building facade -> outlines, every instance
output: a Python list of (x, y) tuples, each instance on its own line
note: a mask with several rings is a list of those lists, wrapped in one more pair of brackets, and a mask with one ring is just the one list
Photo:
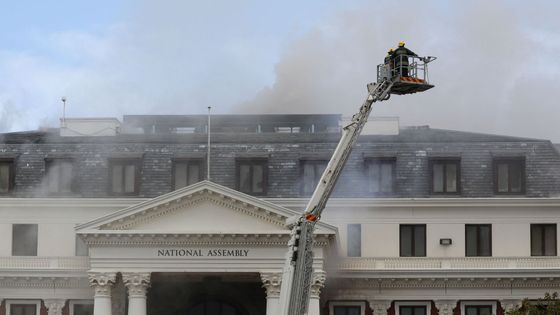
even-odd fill
[[(59, 129), (0, 134), (0, 314), (15, 315), (67, 314), (72, 315), (141, 315), (145, 314), (226, 315), (276, 314), (283, 264), (290, 232), (286, 220), (302, 211), (340, 137), (340, 115), (226, 115), (213, 117), (209, 156), (206, 116), (125, 116), (122, 123), (115, 119), (65, 119)], [(522, 298), (536, 299), (560, 288), (557, 229), (560, 219), (560, 154), (549, 141), (417, 127), (399, 128), (394, 120), (377, 120), (356, 144), (317, 229), (309, 315), (472, 315), (503, 314), (521, 303)]]

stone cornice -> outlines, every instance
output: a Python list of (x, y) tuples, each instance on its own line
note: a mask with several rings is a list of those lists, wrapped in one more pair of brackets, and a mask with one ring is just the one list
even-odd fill
[[(332, 208), (337, 207), (363, 207), (388, 208), (395, 207), (434, 208), (443, 207), (447, 208), (452, 207), (504, 207), (508, 208), (515, 207), (560, 207), (560, 198), (538, 198), (516, 197), (504, 198), (500, 196), (495, 198), (330, 198), (327, 206)], [(296, 208), (301, 208), (305, 206), (309, 200), (305, 198), (267, 198), (266, 200), (285, 207)]]
[(89, 284), (86, 272), (85, 272), (79, 277), (52, 277), (30, 276), (5, 276), (0, 277), (0, 287), (7, 288), (25, 288), (50, 289), (73, 288), (88, 288)]
[[(286, 246), (290, 237), (290, 231), (275, 233), (257, 233), (253, 234), (243, 233), (155, 233), (122, 231), (86, 231), (78, 234), (90, 246), (100, 247), (105, 246), (135, 246), (144, 247), (161, 246), (170, 247), (188, 245), (213, 246), (221, 246), (226, 245), (235, 246), (239, 245), (250, 246)], [(315, 239), (315, 246), (320, 247), (328, 246), (332, 240), (331, 235), (318, 234)]]

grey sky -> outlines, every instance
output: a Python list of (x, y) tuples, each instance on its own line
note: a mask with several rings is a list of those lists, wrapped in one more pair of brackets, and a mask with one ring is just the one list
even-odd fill
[[(4, 40), (0, 48), (0, 131), (32, 129), (40, 125), (55, 125), (61, 112), (60, 97), (65, 94), (69, 100), (68, 112), (70, 116), (120, 116), (124, 114), (180, 114), (203, 113), (207, 106), (213, 106), (216, 113), (353, 113), (365, 96), (365, 84), (374, 80), (376, 63), (381, 62), (388, 48), (403, 40), (418, 54), (439, 56), (431, 69), (431, 80), (437, 87), (427, 93), (393, 98), (377, 106), (374, 115), (399, 116), (403, 124), (543, 138), (560, 142), (560, 108), (557, 104), (560, 63), (557, 57), (560, 47), (560, 23), (555, 15), (560, 5), (547, 1), (524, 2), (499, 0), (489, 1), (310, 1), (303, 5), (299, 2), (222, 1), (200, 2), (166, 0), (162, 1), (122, 2), (117, 6), (107, 3), (113, 10), (96, 20), (91, 18), (49, 27), (18, 25), (16, 32), (22, 33), (17, 42)], [(26, 9), (18, 9), (13, 14), (26, 14)], [(0, 38), (13, 39), (13, 35), (0, 34)]]

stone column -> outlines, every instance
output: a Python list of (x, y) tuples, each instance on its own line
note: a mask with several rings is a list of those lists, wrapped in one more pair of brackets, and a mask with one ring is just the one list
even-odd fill
[(438, 310), (438, 314), (441, 315), (453, 315), (453, 310), (456, 308), (457, 304), (457, 300), (435, 300), (435, 305)]
[(388, 310), (391, 306), (391, 301), (389, 300), (372, 300), (370, 301), (369, 302), (370, 307), (373, 311), (373, 315), (387, 315)]
[(150, 273), (122, 273), (123, 282), (126, 287), (128, 291), (129, 302), (128, 305), (128, 315), (147, 315), (147, 301), (146, 292), (150, 285)]
[(509, 312), (521, 307), (522, 303), (522, 300), (518, 299), (501, 299), (503, 300), (499, 300), (501, 306), (506, 314)]
[(282, 273), (261, 273), (261, 279), (264, 287), (266, 291), (266, 297), (267, 301), (266, 308), (266, 315), (276, 315), (278, 311), (278, 307), (280, 292), (281, 287)]
[(63, 309), (66, 302), (65, 300), (61, 299), (44, 299), (44, 304), (48, 311), (48, 315), (62, 315), (62, 309)]
[(112, 315), (111, 300), (111, 289), (114, 284), (116, 280), (116, 273), (111, 273), (96, 272), (92, 273), (89, 273), (89, 277), (90, 285), (95, 288), (94, 303), (94, 315)]
[(321, 289), (325, 286), (326, 274), (323, 270), (318, 270), (313, 272), (311, 283), (310, 301), (309, 302), (308, 315), (320, 315), (320, 297)]

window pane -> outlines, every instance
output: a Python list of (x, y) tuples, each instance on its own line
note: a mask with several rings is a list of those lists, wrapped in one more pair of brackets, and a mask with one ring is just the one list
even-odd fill
[(59, 192), (59, 175), (60, 173), (59, 164), (55, 162), (50, 162), (52, 163), (48, 163), (46, 176), (47, 176), (48, 191), (51, 192)]
[(240, 187), (240, 191), (245, 192), (250, 192), (251, 187), (250, 176), (250, 165), (246, 164), (241, 164), (239, 169), (240, 175), (240, 181), (239, 185)]
[(381, 192), (392, 192), (393, 188), (393, 167), (392, 163), (388, 162), (381, 164), (381, 182), (380, 184), (381, 188)]
[(426, 315), (426, 307), (422, 306), (416, 306), (418, 307), (414, 307), (414, 315)]
[(478, 311), (476, 307), (471, 306), (467, 306), (465, 307), (466, 313), (466, 315), (477, 315)]
[(13, 315), (36, 315), (36, 305), (34, 304), (12, 304), (10, 307), (10, 313)]
[(426, 251), (425, 247), (426, 243), (425, 236), (425, 226), (423, 226), (417, 225), (419, 226), (414, 226), (414, 247), (415, 245), (414, 252), (414, 256), (424, 256), (426, 255)]
[(509, 179), (508, 168), (508, 164), (503, 163), (499, 163), (497, 168), (498, 172), (498, 192), (508, 192), (508, 183)]
[(361, 315), (361, 308), (358, 306), (350, 306), (348, 307), (347, 308), (347, 314), (350, 315)]
[(444, 175), (443, 168), (444, 170), (443, 164), (437, 163), (433, 165), (433, 191), (436, 192), (444, 192), (443, 188), (444, 184), (443, 179)]
[(492, 315), (492, 307), (490, 306), (481, 306), (479, 307), (480, 313), (479, 315)]
[(118, 165), (118, 164), (112, 166), (112, 191), (116, 193), (122, 193), (123, 191), (123, 165)]
[(457, 164), (454, 163), (450, 163), (446, 165), (446, 192), (457, 192)]
[(200, 175), (200, 163), (194, 162), (190, 162), (188, 166), (188, 185), (191, 185), (196, 183), (200, 181), (201, 176)]
[(477, 226), (473, 225), (468, 225), (464, 228), (466, 228), (466, 256), (477, 256), (478, 254), (478, 248), (477, 243), (478, 239), (477, 234)]
[(343, 306), (334, 306), (334, 315), (348, 315), (347, 308)]
[(373, 162), (369, 164), (369, 172), (370, 192), (375, 193), (379, 192), (380, 190), (380, 164), (378, 163), (373, 163)]
[(543, 229), (542, 225), (538, 224), (532, 224), (531, 227), (531, 255), (534, 256), (541, 256), (545, 253), (543, 253), (543, 248), (542, 237)]
[(314, 189), (316, 184), (315, 179), (315, 166), (311, 163), (304, 163), (303, 168), (303, 193), (306, 194), (310, 194), (312, 193)]
[(400, 228), (400, 256), (407, 257), (413, 256), (412, 251), (412, 226), (405, 226), (401, 225)]
[(136, 166), (134, 165), (129, 164), (124, 166), (125, 176), (125, 182), (124, 191), (127, 193), (134, 193), (135, 191), (135, 176)]
[(80, 237), (76, 236), (75, 244), (76, 242), (75, 250), (76, 256), (87, 256), (89, 255), (89, 251), (87, 246), (83, 240)]
[(252, 190), (250, 190), (254, 193), (260, 193), (264, 192), (264, 184), (263, 186), (264, 180), (264, 169), (263, 165), (253, 165), (252, 184)]
[(509, 174), (510, 178), (511, 186), (511, 192), (521, 192), (522, 188), (522, 171), (521, 166), (519, 162), (515, 162), (510, 164)]
[(174, 177), (175, 189), (178, 189), (187, 186), (187, 163), (176, 163), (175, 166), (175, 172)]
[(9, 191), (10, 183), (10, 175), (11, 163), (4, 162), (0, 162), (0, 193), (5, 193)]
[(480, 226), (480, 236), (479, 242), (480, 246), (479, 251), (480, 256), (491, 256), (491, 231), (490, 226)]
[(544, 252), (545, 250), (544, 255), (549, 256), (555, 256), (556, 254), (556, 225), (545, 225), (544, 230), (545, 236), (544, 234), (545, 243)]
[(411, 307), (407, 307), (401, 306), (400, 309), (400, 315), (413, 315), (412, 313), (412, 309)]
[(93, 315), (93, 304), (75, 304), (74, 307), (74, 315)]
[(59, 188), (59, 192), (63, 192), (67, 193), (72, 191), (72, 189), (73, 163), (69, 161), (62, 161), (60, 165), (60, 171)]
[(38, 226), (35, 224), (13, 224), (12, 247), (12, 256), (37, 256), (37, 240)]
[(347, 252), (349, 257), (357, 257), (361, 256), (361, 225), (359, 224), (350, 224), (348, 225), (347, 246)]

